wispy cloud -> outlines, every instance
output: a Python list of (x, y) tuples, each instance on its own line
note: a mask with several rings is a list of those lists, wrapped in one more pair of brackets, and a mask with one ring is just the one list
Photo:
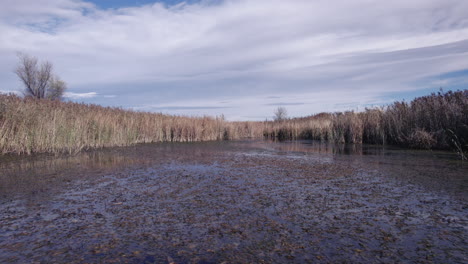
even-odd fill
[[(172, 6), (159, 3), (129, 8), (103, 10), (83, 0), (16, 0), (0, 8), (0, 30), (2, 37), (0, 44), (0, 89), (13, 89), (20, 86), (11, 70), (16, 62), (15, 51), (19, 50), (53, 61), (56, 71), (70, 86), (69, 98), (76, 100), (92, 99), (96, 103), (108, 101), (127, 107), (138, 105), (177, 105), (181, 100), (194, 105), (219, 105), (213, 102), (229, 101), (230, 108), (180, 109), (166, 109), (172, 113), (188, 113), (224, 114), (233, 119), (251, 116), (248, 111), (255, 111), (255, 116), (269, 116), (275, 99), (287, 107), (291, 115), (304, 115), (323, 110), (336, 110), (341, 103), (376, 103), (389, 95), (434, 88), (438, 85), (466, 84), (464, 77), (442, 77), (440, 83), (435, 76), (468, 68), (468, 0), (397, 0), (393, 1), (345, 0), (322, 1), (296, 0), (289, 1), (271, 0), (202, 1), (195, 3)], [(110, 101), (104, 94), (117, 95)], [(87, 91), (98, 91), (88, 97), (79, 94), (91, 94)]]
[(289, 103), (285, 102), (279, 102), (275, 103), (268, 103), (263, 105), (270, 106), (289, 106), (300, 105), (304, 105), (304, 103), (300, 102), (293, 102)]
[(158, 106), (148, 105), (146, 106), (142, 106), (132, 107), (133, 109), (138, 110), (154, 111), (169, 110), (198, 110), (217, 109), (227, 109), (231, 107), (227, 107), (207, 106)]
[(96, 97), (98, 94), (95, 92), (82, 93), (66, 92), (64, 95), (65, 98), (74, 99), (84, 99)]

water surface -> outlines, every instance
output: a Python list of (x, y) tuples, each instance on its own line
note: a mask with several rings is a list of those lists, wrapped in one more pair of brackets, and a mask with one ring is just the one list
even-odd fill
[(407, 262), (438, 263), (467, 263), (468, 168), (454, 154), (447, 152), (416, 151), (361, 145), (333, 145), (309, 141), (287, 142), (240, 141), (232, 142), (146, 144), (133, 147), (107, 149), (81, 153), (75, 156), (0, 157), (0, 263), (239, 263), (328, 263), (333, 262), (356, 263), (384, 263)]

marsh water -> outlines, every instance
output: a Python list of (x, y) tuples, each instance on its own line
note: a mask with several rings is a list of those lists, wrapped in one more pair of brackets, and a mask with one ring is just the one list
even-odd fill
[(71, 156), (42, 155), (26, 157), (5, 156), (0, 158), (0, 263), (337, 263), (468, 263), (468, 165), (449, 152), (417, 151), (362, 145), (334, 145), (310, 141), (284, 142), (250, 141), (200, 143), (150, 144), (85, 152)]

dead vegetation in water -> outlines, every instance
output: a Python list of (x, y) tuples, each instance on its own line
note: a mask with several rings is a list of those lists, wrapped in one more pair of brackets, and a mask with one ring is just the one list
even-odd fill
[[(127, 160), (146, 158), (149, 162), (102, 173), (97, 170), (89, 174), (88, 169), (68, 164), (77, 174), (73, 177), (52, 174), (61, 163), (48, 165), (49, 171), (33, 168), (42, 167), (42, 163), (23, 166), (16, 171), (19, 176), (36, 170), (34, 179), (23, 179), (28, 186), (40, 179), (48, 184), (51, 190), (28, 190), (5, 197), (0, 204), (0, 218), (4, 235), (0, 242), (0, 263), (57, 263), (281, 263), (374, 263), (401, 263), (421, 261), (431, 263), (464, 263), (467, 218), (463, 210), (466, 205), (466, 192), (455, 179), (463, 179), (464, 166), (448, 166), (448, 160), (429, 159), (416, 155), (410, 163), (401, 154), (384, 156), (366, 155), (360, 156), (340, 155), (328, 160), (318, 160), (313, 157), (323, 157), (322, 152), (304, 156), (310, 147), (299, 145), (295, 142), (284, 144), (258, 142), (254, 144), (250, 142), (227, 142), (223, 144), (162, 144), (158, 146), (142, 145), (119, 153)], [(114, 153), (102, 153), (95, 165), (105, 170), (113, 161)], [(92, 157), (83, 159), (92, 167)], [(73, 179), (65, 184), (59, 184), (63, 179)]]

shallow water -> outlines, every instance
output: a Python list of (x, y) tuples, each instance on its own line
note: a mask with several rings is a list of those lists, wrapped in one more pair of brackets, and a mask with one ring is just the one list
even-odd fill
[(0, 159), (0, 263), (271, 263), (326, 263), (333, 262), (356, 263), (385, 263), (408, 262), (435, 263), (466, 263), (468, 248), (468, 165), (457, 160), (454, 154), (447, 152), (416, 151), (361, 145), (333, 145), (308, 141), (290, 142), (240, 141), (232, 142), (150, 144), (88, 152), (69, 157), (41, 155), (32, 157), (4, 157)]

